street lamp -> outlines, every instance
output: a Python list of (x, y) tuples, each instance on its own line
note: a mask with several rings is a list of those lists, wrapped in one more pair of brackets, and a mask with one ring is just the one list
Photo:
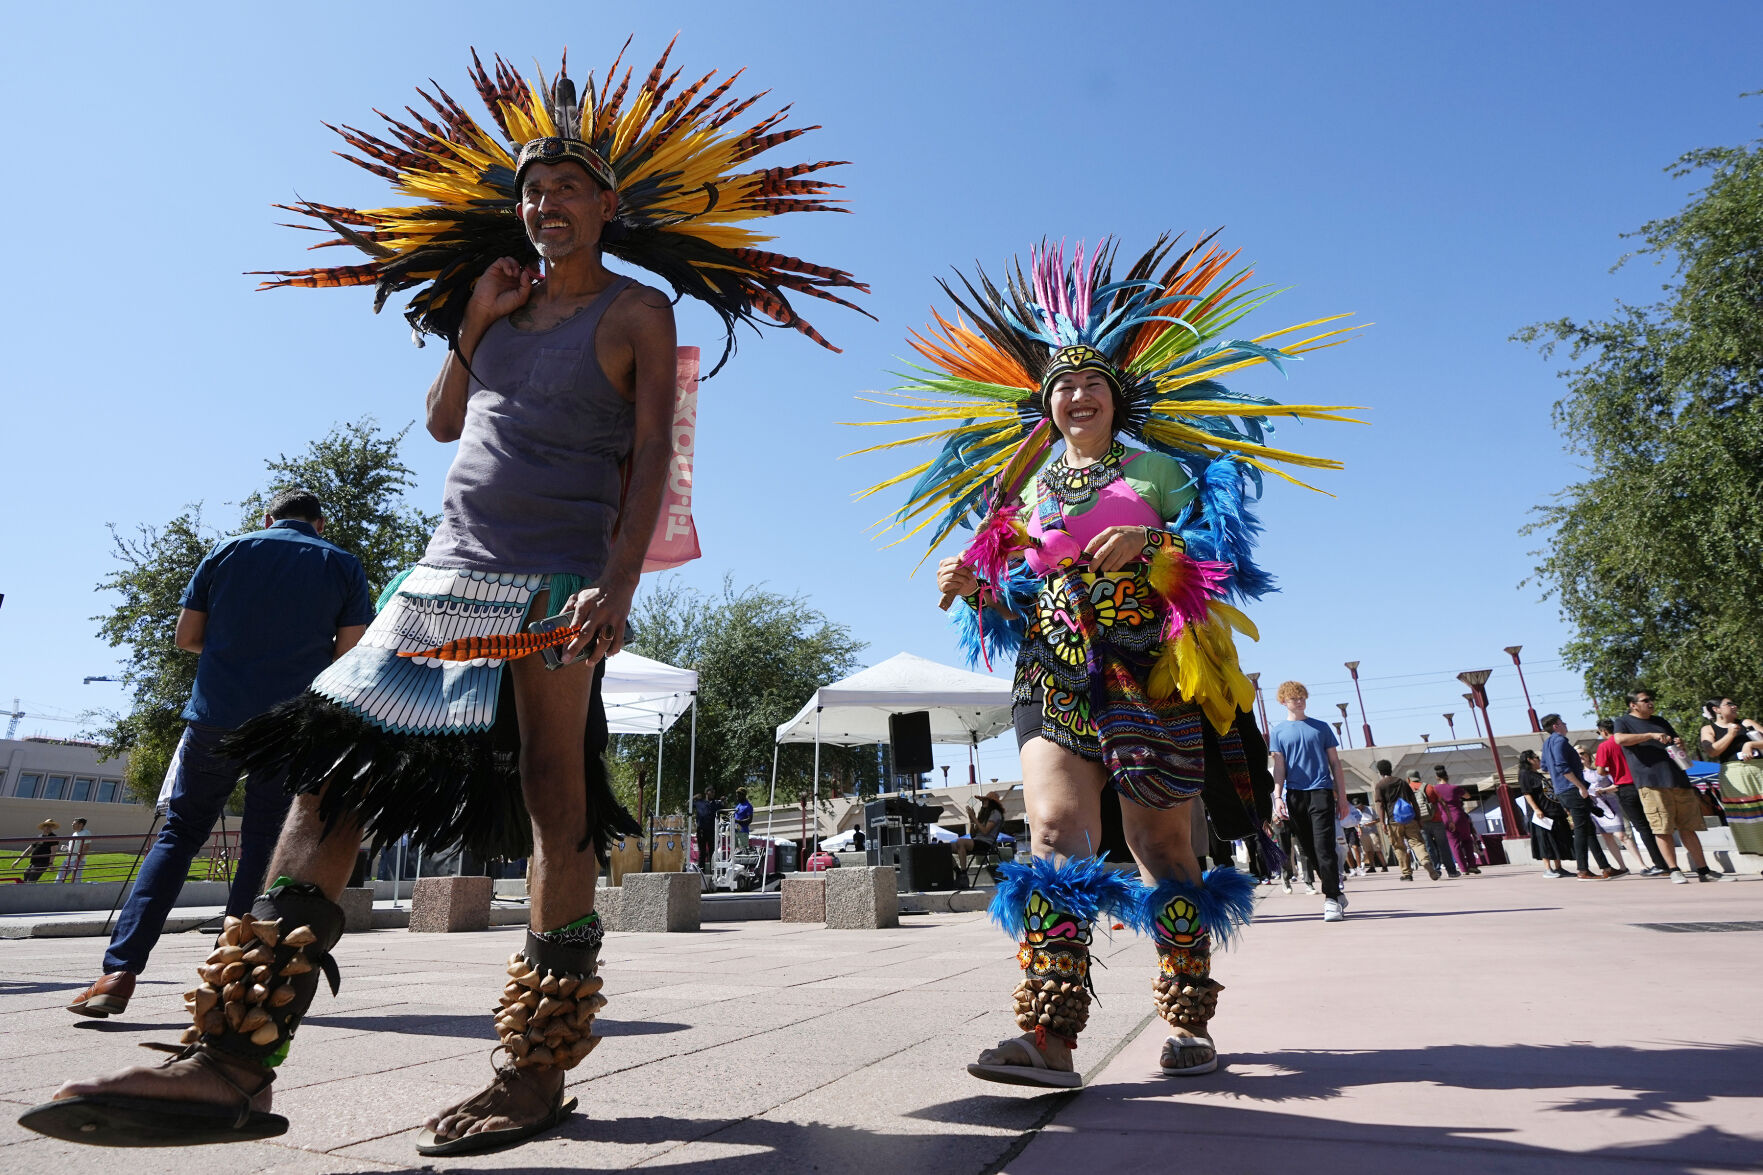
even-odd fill
[(1503, 651), (1509, 654), (1517, 671), (1526, 702), (1528, 715), (1532, 731), (1536, 733), (1542, 732), (1536, 712), (1528, 694), (1528, 689), (1523, 676), (1520, 658), (1521, 645), (1506, 646)]
[(1498, 784), (1497, 788), (1503, 816), (1504, 834), (1507, 839), (1514, 839), (1519, 836), (1516, 810), (1513, 804), (1492, 729), (1485, 684), (1492, 673), (1492, 669), (1465, 671), (1457, 675), (1459, 680), (1469, 687), (1472, 704), (1480, 707), (1486, 739), (1494, 762)]
[[(1343, 724), (1347, 724), (1349, 720), (1348, 718), (1349, 704), (1345, 702), (1340, 702), (1335, 704), (1342, 715), (1342, 723), (1336, 724), (1337, 731), (1337, 735), (1341, 734)], [(1351, 737), (1350, 733), (1346, 733), (1345, 738), (1348, 748), (1352, 749)]]
[(1337, 735), (1337, 742), (1342, 738), (1344, 731), (1343, 723), (1338, 721), (1332, 723), (1333, 726)]
[(1450, 732), (1450, 736), (1453, 741), (1456, 739), (1454, 727), (1454, 713), (1444, 713), (1442, 716), (1447, 723)]
[(1426, 733), (1422, 733), (1419, 737), (1420, 737), (1423, 743), (1430, 743), (1430, 735)]
[(1462, 697), (1469, 706), (1477, 739), (1482, 738), (1480, 717), (1475, 704), (1475, 694), (1466, 692)]
[(1255, 702), (1259, 715), (1262, 734), (1265, 742), (1270, 738), (1269, 725), (1260, 682), (1261, 672), (1253, 672), (1246, 675), (1254, 687), (1255, 691)]
[(1361, 662), (1355, 661), (1350, 661), (1343, 664), (1349, 671), (1353, 681), (1361, 712), (1364, 745), (1368, 748), (1375, 747), (1375, 742), (1366, 716), (1361, 687), (1359, 683), (1358, 667)]

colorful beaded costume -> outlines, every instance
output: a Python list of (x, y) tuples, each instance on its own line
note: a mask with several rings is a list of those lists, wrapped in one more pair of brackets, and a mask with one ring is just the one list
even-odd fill
[[(1268, 473), (1303, 485), (1282, 467), (1332, 469), (1339, 463), (1272, 446), (1270, 417), (1351, 421), (1344, 407), (1282, 404), (1226, 389), (1222, 378), (1263, 363), (1273, 365), (1344, 340), (1339, 315), (1242, 340), (1225, 333), (1275, 292), (1246, 286), (1250, 274), (1207, 237), (1179, 254), (1166, 236), (1116, 278), (1110, 240), (1091, 253), (1044, 244), (1008, 267), (1002, 290), (983, 273), (942, 285), (959, 310), (910, 340), (922, 360), (888, 402), (906, 413), (878, 423), (930, 429), (864, 452), (930, 441), (941, 446), (934, 457), (864, 492), (866, 496), (907, 484), (907, 501), (888, 522), (928, 538), (927, 555), (959, 527), (975, 531), (962, 557), (982, 582), (956, 618), (970, 660), (1014, 655), (1018, 738), (1043, 737), (1105, 767), (1108, 784), (1125, 802), (1163, 810), (1202, 795), (1214, 835), (1224, 840), (1254, 837), (1266, 860), (1278, 857), (1266, 830), (1272, 786), (1265, 745), (1250, 716), (1254, 689), (1239, 667), (1233, 633), (1257, 634), (1235, 603), (1259, 599), (1273, 583), (1252, 557), (1259, 526), (1251, 509)], [(1042, 1042), (1050, 1028), (1073, 1044), (1087, 1014), (1090, 923), (1110, 910), (1153, 938), (1161, 961), (1154, 988), (1157, 1012), (1182, 1032), (1176, 1054), (1202, 1040), (1220, 988), (1210, 977), (1210, 953), (1251, 915), (1254, 882), (1228, 866), (1147, 888), (1093, 857), (1004, 868), (993, 916), (1017, 935), (1024, 978), (1015, 998), (1019, 1026)], [(1102, 373), (1111, 391), (1116, 442), (1100, 460), (1074, 467), (1058, 454), (1047, 394), (1061, 374)], [(1146, 528), (1140, 558), (1119, 572), (1092, 573), (1084, 558), (1085, 543), (1113, 526)], [(969, 1070), (993, 1080), (1017, 1079), (980, 1064)], [(1209, 1072), (1210, 1061), (1166, 1072)]]

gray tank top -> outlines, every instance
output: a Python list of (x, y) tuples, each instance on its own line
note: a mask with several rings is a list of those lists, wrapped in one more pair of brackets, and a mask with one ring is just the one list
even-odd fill
[(488, 328), (471, 361), (477, 377), (470, 381), (464, 428), (444, 486), (442, 520), (421, 562), (443, 568), (525, 573), (570, 573), (592, 581), (604, 570), (621, 498), (621, 468), (633, 447), (634, 407), (605, 378), (594, 345), (602, 315), (631, 280), (619, 276), (583, 311), (548, 331), (519, 331), (503, 318)]

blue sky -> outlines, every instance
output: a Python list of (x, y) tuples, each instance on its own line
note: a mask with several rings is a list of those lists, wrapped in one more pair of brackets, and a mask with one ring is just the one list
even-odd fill
[[(1215, 229), (1286, 293), (1249, 325), (1264, 328), (1343, 310), (1372, 325), (1350, 344), (1238, 384), (1282, 399), (1368, 405), (1371, 427), (1286, 424), (1280, 441), (1347, 461), (1319, 495), (1275, 485), (1264, 502), (1265, 560), (1285, 589), (1253, 610), (1263, 640), (1242, 650), (1245, 668), (1311, 682), (1314, 712), (1353, 699), (1342, 662), (1361, 660), (1369, 718), (1380, 743), (1470, 728), (1455, 671), (1490, 666), (1496, 728), (1522, 729), (1523, 703), (1502, 646), (1522, 643), (1535, 706), (1581, 716), (1589, 705), (1556, 653), (1564, 632), (1555, 607), (1527, 586), (1527, 510), (1580, 475), (1548, 423), (1557, 367), (1507, 339), (1527, 322), (1607, 313), (1615, 299), (1650, 300), (1668, 274), (1646, 263), (1611, 273), (1627, 231), (1684, 203), (1692, 188), (1661, 170), (1684, 149), (1752, 139), (1763, 105), (1737, 96), (1762, 85), (1763, 8), (1748, 4), (1523, 4), (704, 5), (492, 6), (434, 2), (421, 7), (34, 5), (10, 12), (5, 90), (17, 160), (1, 198), (12, 227), (0, 493), (0, 707), (23, 698), (22, 733), (74, 734), (80, 711), (119, 702), (117, 687), (80, 679), (115, 671), (115, 654), (94, 636), (95, 584), (111, 567), (105, 524), (160, 523), (196, 500), (220, 520), (261, 481), (265, 457), (299, 450), (335, 422), (370, 414), (394, 428), (415, 419), (441, 351), (415, 348), (397, 315), (371, 316), (365, 292), (256, 291), (242, 271), (303, 265), (304, 240), (269, 205), (296, 195), (340, 204), (389, 204), (384, 184), (338, 160), (321, 119), (367, 126), (431, 77), (471, 107), (468, 47), (551, 68), (566, 43), (576, 72), (605, 63), (628, 32), (643, 65), (679, 30), (675, 61), (689, 72), (748, 66), (745, 80), (823, 127), (776, 158), (841, 158), (853, 215), (783, 217), (778, 246), (868, 280), (875, 323), (829, 306), (811, 316), (842, 356), (781, 332), (743, 339), (738, 357), (701, 394), (697, 510), (706, 555), (685, 577), (711, 589), (725, 576), (800, 593), (869, 642), (869, 654), (954, 658), (928, 576), (907, 579), (917, 555), (870, 540), (878, 507), (850, 495), (895, 470), (894, 459), (838, 459), (864, 442), (862, 391), (889, 386), (906, 331), (924, 322), (951, 265), (996, 264), (1043, 236), (1093, 239), (1112, 232), (1134, 253), (1159, 232)], [(406, 447), (432, 509), (451, 453), (416, 430)], [(681, 340), (717, 345), (709, 315), (682, 309)], [(983, 750), (984, 775), (1014, 778), (1014, 749), (996, 742)]]

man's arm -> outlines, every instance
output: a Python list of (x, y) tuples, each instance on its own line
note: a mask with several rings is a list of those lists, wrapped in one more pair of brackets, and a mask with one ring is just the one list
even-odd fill
[(1338, 754), (1338, 749), (1331, 746), (1328, 750), (1329, 761), (1334, 782), (1334, 789), (1336, 801), (1337, 820), (1345, 820), (1348, 808), (1343, 769)]
[(1283, 754), (1273, 750), (1270, 754), (1271, 762), (1271, 773), (1274, 783), (1274, 819), (1283, 818), (1286, 811), (1285, 790), (1286, 766)]
[(458, 333), (456, 352), (451, 350), (426, 396), (426, 428), (435, 440), (445, 443), (458, 440), (463, 431), (469, 394), (469, 375), (466, 369), (485, 333), (494, 322), (526, 304), (538, 274), (536, 269), (521, 268), (511, 257), (495, 261), (476, 281)]
[(182, 607), (177, 621), (174, 636), (174, 643), (179, 649), (197, 654), (203, 652), (207, 612)]
[(333, 652), (333, 661), (340, 658), (358, 644), (367, 629), (367, 625), (350, 625), (339, 627), (336, 631)]
[(672, 307), (661, 293), (646, 288), (637, 295), (631, 316), (633, 359), (634, 440), (630, 461), (630, 477), (618, 524), (619, 528), (606, 567), (594, 585), (578, 595), (573, 620), (583, 631), (562, 653), (566, 664), (586, 654), (591, 659), (614, 655), (622, 648), (630, 606), (659, 515), (672, 449), (670, 433), (677, 386), (677, 341)]

